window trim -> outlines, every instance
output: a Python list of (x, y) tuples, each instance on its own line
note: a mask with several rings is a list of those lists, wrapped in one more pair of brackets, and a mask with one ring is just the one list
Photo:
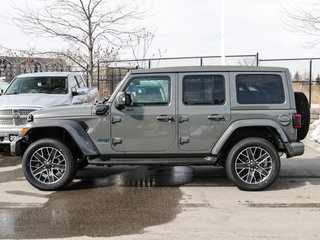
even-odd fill
[(84, 88), (82, 87), (81, 86), (82, 84), (85, 88), (86, 86), (85, 82), (82, 76), (80, 75), (75, 75), (75, 77), (77, 81), (79, 88)]

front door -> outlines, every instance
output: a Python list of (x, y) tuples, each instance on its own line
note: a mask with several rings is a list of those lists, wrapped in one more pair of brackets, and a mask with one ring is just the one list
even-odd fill
[(226, 128), (230, 121), (230, 102), (228, 98), (229, 94), (228, 73), (215, 73), (203, 73), (195, 74), (187, 73), (179, 74), (179, 114), (178, 118), (179, 124), (179, 149), (186, 151), (194, 151), (209, 152)]
[(131, 104), (121, 109), (117, 109), (113, 102), (111, 113), (111, 120), (112, 148), (118, 152), (135, 153), (146, 152), (150, 153), (165, 152), (173, 145), (176, 140), (176, 116), (175, 91), (172, 91), (174, 83), (174, 74), (163, 74), (159, 75), (143, 75), (133, 76), (122, 90), (131, 97)]

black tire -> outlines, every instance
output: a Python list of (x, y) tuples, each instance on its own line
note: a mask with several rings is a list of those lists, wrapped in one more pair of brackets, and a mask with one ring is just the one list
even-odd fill
[(275, 148), (271, 143), (264, 139), (252, 137), (244, 139), (234, 145), (229, 153), (225, 164), (226, 174), (229, 180), (241, 190), (254, 191), (263, 190), (272, 184), (278, 176), (280, 171), (280, 158)]
[(41, 190), (46, 190), (50, 191), (54, 190), (58, 190), (64, 187), (70, 183), (73, 179), (75, 175), (77, 168), (73, 155), (67, 146), (62, 141), (55, 139), (48, 138), (44, 139), (41, 139), (33, 143), (28, 147), (23, 156), (22, 161), (22, 167), (24, 175), (29, 183), (33, 186)]
[(297, 130), (297, 140), (303, 140), (307, 135), (309, 130), (310, 120), (310, 109), (308, 100), (304, 93), (300, 92), (296, 92), (294, 93), (295, 97), (295, 100), (297, 113), (301, 114), (301, 123), (302, 127), (301, 128)]

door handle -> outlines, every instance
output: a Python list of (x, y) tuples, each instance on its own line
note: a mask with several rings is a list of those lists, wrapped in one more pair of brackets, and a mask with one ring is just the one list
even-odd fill
[(171, 122), (175, 119), (171, 116), (165, 115), (159, 115), (161, 116), (157, 116), (156, 119), (160, 121), (164, 121)]
[(208, 118), (210, 120), (217, 120), (215, 121), (225, 120), (225, 117), (223, 115), (215, 114), (211, 114), (213, 115), (209, 115)]
[(112, 140), (112, 144), (114, 145), (121, 144), (122, 143), (122, 139), (117, 137), (114, 137)]
[(190, 138), (188, 137), (180, 137), (180, 144), (182, 144), (189, 143), (190, 142)]

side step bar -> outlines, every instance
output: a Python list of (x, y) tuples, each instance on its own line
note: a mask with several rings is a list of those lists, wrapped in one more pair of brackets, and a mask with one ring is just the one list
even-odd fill
[(214, 157), (209, 156), (211, 157), (201, 158), (156, 158), (152, 159), (148, 158), (149, 159), (139, 158), (112, 158), (108, 160), (104, 161), (102, 159), (98, 158), (93, 159), (87, 161), (91, 165), (103, 166), (105, 165), (109, 166), (118, 165), (169, 165), (174, 166), (195, 165), (213, 165), (216, 163), (217, 159), (218, 158)]

